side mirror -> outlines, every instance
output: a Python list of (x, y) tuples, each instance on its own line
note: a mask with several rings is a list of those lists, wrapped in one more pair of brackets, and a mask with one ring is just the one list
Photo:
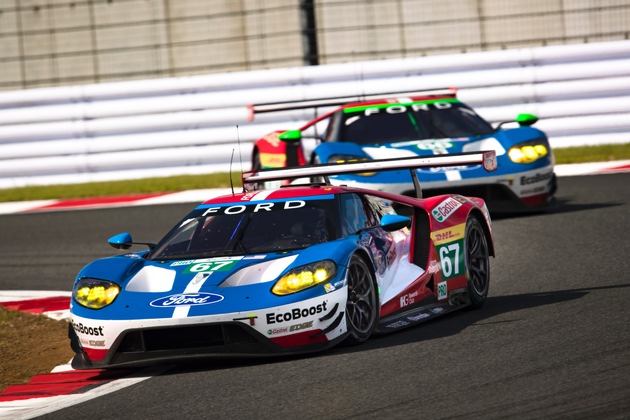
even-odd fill
[(108, 242), (113, 248), (117, 249), (121, 249), (125, 250), (130, 248), (133, 244), (143, 245), (147, 245), (151, 250), (156, 246), (154, 243), (140, 242), (133, 242), (132, 236), (128, 232), (124, 232), (113, 236), (109, 238)]
[(300, 130), (290, 130), (284, 132), (279, 135), (278, 134), (278, 139), (285, 142), (299, 142), (302, 138), (302, 134)]
[(501, 128), (504, 124), (507, 124), (512, 122), (516, 122), (522, 127), (526, 126), (530, 126), (537, 122), (539, 119), (538, 117), (532, 114), (527, 114), (523, 113), (525, 114), (518, 114), (515, 120), (513, 121), (504, 121), (499, 123), (497, 127), (497, 129)]
[(131, 235), (127, 231), (113, 236), (109, 238), (108, 242), (113, 248), (118, 249), (129, 249), (133, 242)]
[(411, 218), (395, 214), (386, 214), (381, 218), (381, 222), (380, 226), (386, 231), (391, 232), (402, 229), (411, 225)]
[(516, 122), (521, 126), (530, 126), (537, 122), (539, 120), (537, 116), (530, 114), (519, 114), (516, 118)]

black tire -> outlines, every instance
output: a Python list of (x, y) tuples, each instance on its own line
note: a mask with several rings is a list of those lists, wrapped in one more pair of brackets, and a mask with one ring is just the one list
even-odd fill
[(375, 329), (378, 315), (378, 301), (376, 284), (374, 274), (366, 262), (359, 256), (353, 255), (350, 261), (348, 269), (348, 297), (346, 305), (346, 321), (349, 334), (346, 340), (347, 344), (358, 344), (367, 340)]
[(466, 275), (468, 290), (472, 308), (479, 308), (483, 306), (488, 295), (490, 279), (489, 248), (483, 227), (476, 217), (472, 216), (467, 219), (465, 235), (465, 254)]

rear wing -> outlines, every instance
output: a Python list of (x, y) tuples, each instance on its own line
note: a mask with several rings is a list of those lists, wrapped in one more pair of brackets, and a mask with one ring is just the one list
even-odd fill
[(346, 105), (344, 104), (378, 100), (383, 100), (395, 97), (434, 96), (450, 96), (455, 97), (457, 90), (454, 88), (445, 88), (443, 89), (388, 92), (367, 95), (363, 94), (359, 95), (334, 97), (306, 100), (300, 100), (257, 104), (253, 104), (248, 106), (249, 115), (248, 116), (249, 121), (254, 121), (255, 114), (273, 112), (313, 108)]
[(422, 190), (415, 170), (421, 168), (445, 167), (476, 164), (481, 164), (486, 171), (490, 172), (497, 169), (496, 151), (492, 150), (487, 151), (453, 154), (440, 155), (428, 157), (421, 157), (399, 158), (340, 164), (326, 164), (314, 165), (291, 168), (272, 169), (244, 172), (242, 178), (244, 191), (253, 191), (258, 183), (270, 181), (291, 180), (302, 178), (323, 178), (326, 184), (330, 184), (328, 177), (334, 175), (374, 172), (393, 170), (410, 170), (417, 198), (422, 198)]

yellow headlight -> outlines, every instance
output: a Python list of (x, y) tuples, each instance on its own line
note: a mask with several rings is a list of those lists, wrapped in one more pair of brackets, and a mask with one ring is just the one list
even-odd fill
[(75, 288), (73, 294), (74, 300), (79, 304), (85, 307), (93, 309), (100, 309), (112, 303), (116, 298), (120, 292), (120, 287), (112, 282), (94, 279), (81, 279)]
[(325, 260), (303, 266), (290, 271), (278, 280), (272, 289), (272, 292), (277, 295), (286, 295), (300, 291), (322, 283), (334, 277), (337, 271), (335, 263), (329, 260)]
[(523, 164), (531, 163), (547, 155), (548, 151), (547, 147), (543, 144), (521, 144), (523, 145), (513, 147), (508, 151), (508, 155), (511, 160), (516, 163), (525, 163)]

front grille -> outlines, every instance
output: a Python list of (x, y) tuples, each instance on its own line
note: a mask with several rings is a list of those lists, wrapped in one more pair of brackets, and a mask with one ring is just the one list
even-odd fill
[(117, 349), (118, 353), (163, 351), (183, 349), (190, 349), (242, 344), (257, 343), (256, 339), (238, 323), (237, 324), (201, 325), (181, 327), (160, 328), (132, 331), (127, 333)]

